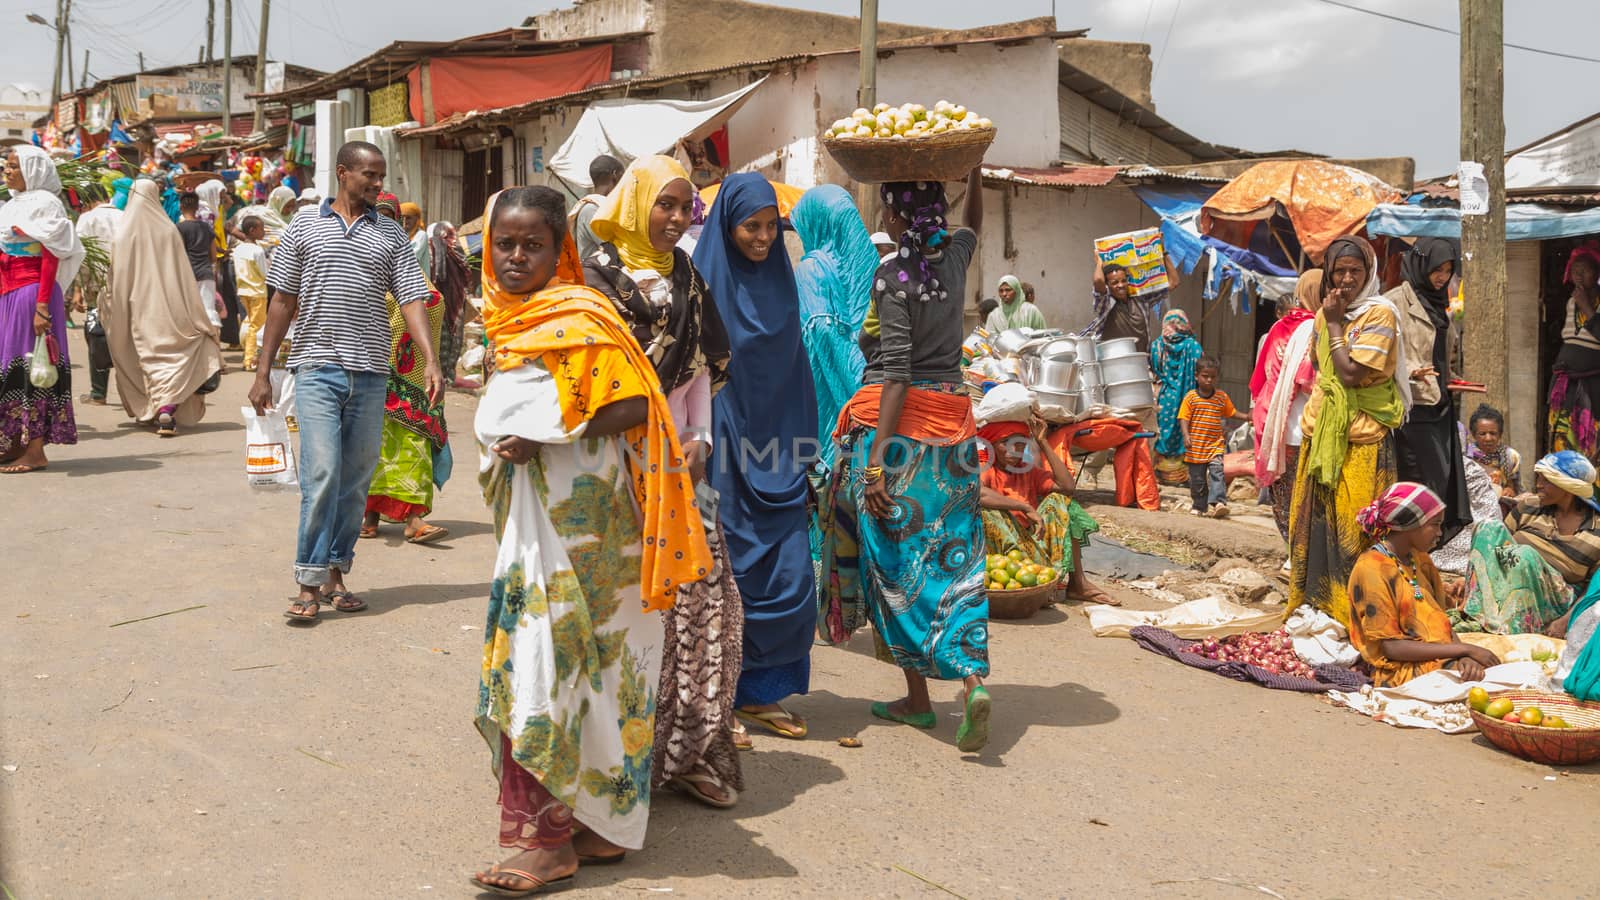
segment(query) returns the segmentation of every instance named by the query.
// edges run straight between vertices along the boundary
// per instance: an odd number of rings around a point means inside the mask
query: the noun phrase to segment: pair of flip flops
[[[975,753],[983,749],[989,741],[992,700],[985,687],[978,686],[968,693],[964,706],[964,715],[956,736],[957,748],[964,753]],[[931,711],[923,713],[895,713],[889,704],[879,702],[871,704],[871,712],[875,717],[925,730],[931,730],[937,726],[937,714]]]
[[[474,887],[500,896],[511,897],[527,897],[542,893],[548,893],[567,890],[575,885],[575,874],[547,881],[523,870],[493,866],[488,874],[505,874],[512,875],[532,883],[531,887],[523,889],[511,889],[485,882],[475,875],[470,880]]]
[[[313,623],[319,618],[321,603],[326,600],[334,610],[343,613],[357,613],[368,609],[366,602],[349,591],[341,589],[330,592],[307,604],[296,598],[292,601],[292,606],[298,605],[303,612],[297,613],[290,610],[284,612],[284,616],[292,622]],[[310,609],[309,614],[304,611]]]

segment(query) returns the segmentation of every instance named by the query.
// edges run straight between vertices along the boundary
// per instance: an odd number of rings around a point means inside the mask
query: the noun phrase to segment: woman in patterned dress
[[[670,608],[681,584],[704,577],[712,563],[671,419],[649,363],[606,298],[561,278],[558,260],[570,242],[561,195],[541,187],[511,189],[491,199],[486,215],[485,324],[497,371],[482,396],[474,427],[483,450],[482,479],[500,543],[489,602],[476,722],[490,749],[500,791],[500,842],[521,852],[471,880],[479,888],[516,897],[571,883],[580,864],[614,862],[643,843],[648,821],[657,679],[662,655],[661,625],[653,613]],[[569,249],[568,276],[576,281],[575,251]]]
[[[655,368],[698,491],[715,563],[705,579],[684,587],[665,622],[666,643],[661,674],[661,702],[656,721],[656,784],[670,784],[695,799],[718,808],[733,806],[743,785],[736,749],[733,704],[742,651],[742,605],[720,529],[716,523],[716,499],[704,472],[711,445],[712,399],[727,381],[730,353],[727,335],[705,284],[687,253],[677,246],[689,227],[696,196],[685,170],[673,159],[657,156],[634,161],[589,224],[602,244],[585,262],[585,281],[610,299]]]

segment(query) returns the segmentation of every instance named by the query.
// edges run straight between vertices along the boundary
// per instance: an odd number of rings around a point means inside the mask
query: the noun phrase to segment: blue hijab
[[[732,233],[741,223],[764,209],[778,207],[771,184],[757,174],[738,174],[725,180],[712,206],[692,261],[705,281],[727,333],[731,352],[727,383],[714,399],[714,436],[708,476],[721,497],[719,512],[731,564],[746,610],[744,666],[747,674],[776,667],[803,666],[809,655],[815,620],[814,578],[809,549],[806,472],[817,441],[816,401],[810,364],[802,342],[799,299],[780,224],[778,238],[765,262],[751,263],[734,244]],[[805,690],[804,678],[799,674],[777,691],[781,696]],[[741,688],[739,703],[772,702]]]
[[[856,338],[869,305],[872,284],[881,259],[850,195],[838,185],[824,185],[806,192],[791,212],[794,227],[807,251],[795,271],[803,322],[803,340],[811,362],[817,395],[818,419],[823,460],[831,466],[836,451],[830,436],[840,411],[861,385],[865,362]]]

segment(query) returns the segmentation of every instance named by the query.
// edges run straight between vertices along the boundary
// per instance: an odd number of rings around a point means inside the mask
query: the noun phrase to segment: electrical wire
[[[1381,18],[1453,36],[1461,36],[1459,31],[1374,10],[1335,0],[1316,0],[1324,4]],[[1600,64],[1600,59],[1507,42],[1503,42],[1503,47],[1554,57]]]
[[[1169,47],[1173,32],[1181,10],[1182,0],[1177,0],[1167,31],[1162,44],[1162,48],[1152,68],[1152,78],[1157,73]]]

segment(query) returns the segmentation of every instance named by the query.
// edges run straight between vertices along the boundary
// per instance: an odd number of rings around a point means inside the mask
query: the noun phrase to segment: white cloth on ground
[[[1516,689],[1543,689],[1545,682],[1543,667],[1536,662],[1516,662],[1490,667],[1481,681],[1465,682],[1456,670],[1440,669],[1393,687],[1366,687],[1358,692],[1329,691],[1328,696],[1333,702],[1381,722],[1399,727],[1428,728],[1452,734],[1476,731],[1466,704],[1468,693],[1473,686],[1481,686],[1491,694]]]
[[[1219,597],[1207,597],[1180,604],[1165,610],[1143,611],[1091,604],[1085,611],[1093,631],[1099,637],[1128,637],[1132,628],[1143,625],[1161,628],[1185,639],[1226,636],[1275,629],[1282,613],[1275,610],[1253,610]]]
[[[1359,652],[1350,644],[1346,628],[1324,612],[1316,610],[1307,604],[1295,609],[1284,623],[1284,628],[1291,638],[1296,654],[1308,664],[1332,664],[1349,667],[1360,658]]]

